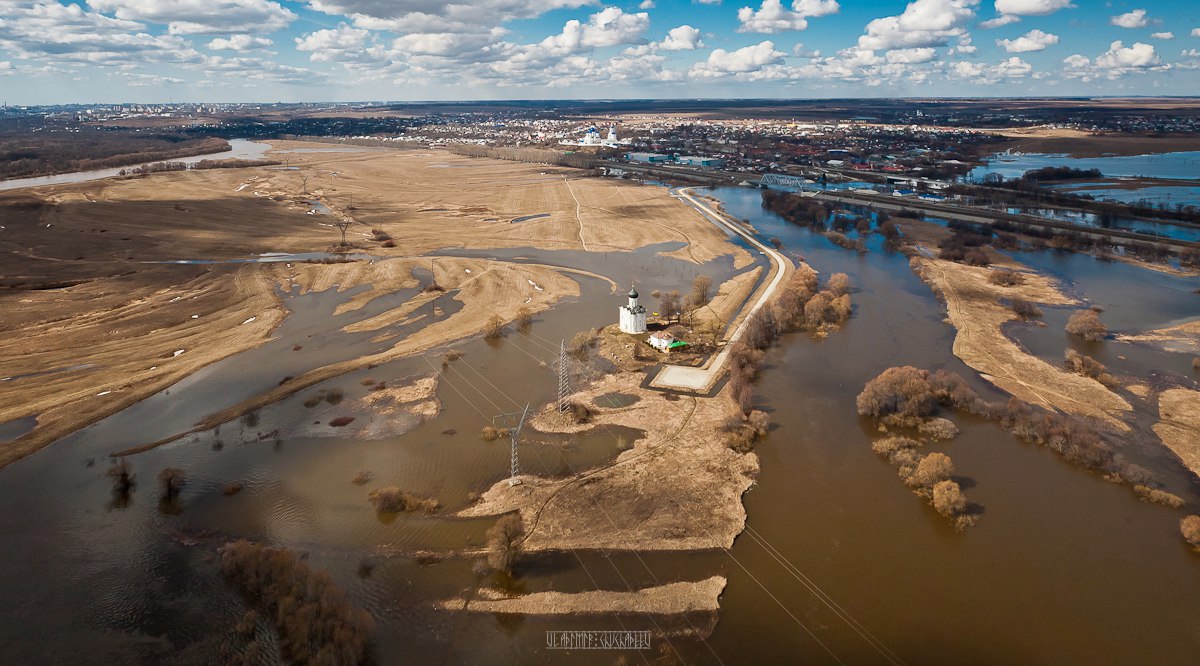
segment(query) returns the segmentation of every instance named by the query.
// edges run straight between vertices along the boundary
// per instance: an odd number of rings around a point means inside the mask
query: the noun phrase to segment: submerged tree
[[[487,531],[488,564],[494,569],[508,573],[519,556],[521,549],[521,540],[524,533],[523,522],[519,514],[510,514],[502,517]]]

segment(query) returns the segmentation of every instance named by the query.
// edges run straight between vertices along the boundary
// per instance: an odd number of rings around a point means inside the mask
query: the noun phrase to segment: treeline
[[[225,139],[210,137],[194,138],[175,133],[149,133],[92,129],[76,132],[61,132],[32,135],[27,133],[13,134],[0,133],[0,178],[30,177],[119,167],[137,163],[161,161],[230,150],[230,145]]]
[[[1096,215],[1101,226],[1109,226],[1120,217],[1143,217],[1167,219],[1200,224],[1200,207],[1180,202],[1171,208],[1164,203],[1153,205],[1149,201],[1133,204],[1093,199],[1084,192],[1069,192],[1041,187],[1038,181],[1021,179],[1005,180],[994,173],[984,180],[985,189],[975,185],[959,184],[951,186],[950,193],[982,200],[990,203],[1039,208],[1062,206],[1086,210]]]
[[[367,612],[351,605],[346,595],[325,572],[314,571],[301,559],[287,549],[270,547],[239,539],[220,548],[220,568],[225,577],[238,588],[250,604],[269,617],[278,634],[280,655],[286,663],[315,664],[360,664],[367,660],[369,639],[375,628],[373,619]],[[252,610],[243,621],[240,633],[251,634],[258,615]],[[262,650],[255,641],[245,647],[247,656],[257,655]]]
[[[1056,167],[1049,166],[1027,171],[1020,178],[1027,181],[1052,181],[1076,179],[1094,179],[1104,177],[1099,169],[1081,169],[1064,166]]]
[[[565,153],[558,151],[533,148],[495,147],[473,144],[451,144],[446,147],[449,152],[460,155],[475,157],[483,157],[528,163],[533,163],[587,169],[598,167],[599,162],[594,156],[582,153]]]
[[[282,134],[278,138],[285,140],[341,144],[368,147],[381,147],[399,149],[419,149],[428,147],[426,143],[418,141],[399,140],[365,137],[348,137]]]
[[[129,169],[123,169],[119,172],[118,176],[136,176],[156,173],[192,170],[201,170],[235,168],[261,167],[281,164],[276,160],[258,160],[230,159],[228,160],[203,160],[190,164],[182,162],[157,162]]]

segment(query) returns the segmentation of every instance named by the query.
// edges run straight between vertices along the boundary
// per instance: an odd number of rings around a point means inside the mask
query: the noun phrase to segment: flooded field
[[[1074,158],[1061,154],[1025,153],[1000,154],[995,156],[986,164],[973,169],[967,177],[974,181],[981,181],[988,173],[996,173],[1007,179],[1019,177],[1027,171],[1047,167],[1068,167],[1087,170],[1098,169],[1105,177],[1144,177],[1170,179],[1194,179],[1200,171],[1200,152],[1175,152],[1157,154],[1084,158]]]
[[[369,489],[391,484],[437,499],[448,513],[508,474],[509,442],[479,439],[494,416],[554,399],[559,342],[586,328],[612,324],[629,283],[643,291],[685,289],[698,273],[720,282],[734,273],[730,258],[700,266],[658,256],[680,245],[662,244],[633,252],[586,253],[527,249],[442,253],[571,267],[603,275],[612,282],[576,274],[582,295],[537,316],[530,330],[511,329],[498,341],[474,339],[453,346],[463,357],[443,365],[444,348],[331,379],[252,415],[130,458],[138,485],[129,503],[116,501],[105,473],[109,452],[187,430],[197,419],[314,366],[366,353],[388,342],[339,330],[409,298],[407,290],[373,301],[363,310],[334,317],[335,307],[358,292],[329,290],[284,299],[292,313],[267,344],[208,367],[171,388],[0,470],[0,518],[7,546],[0,552],[0,589],[17,602],[0,609],[0,635],[13,662],[212,663],[243,646],[232,630],[246,608],[216,570],[214,547],[241,536],[290,547],[330,574],[379,623],[373,650],[377,663],[613,663],[615,653],[547,651],[544,631],[567,629],[692,629],[712,618],[685,617],[671,624],[653,616],[538,618],[436,611],[433,603],[500,582],[473,574],[472,560],[412,555],[481,545],[491,521],[405,515],[381,520],[366,501]],[[940,304],[899,255],[884,252],[876,235],[861,256],[763,210],[756,189],[722,188],[713,191],[733,217],[749,219],[763,238],[780,238],[784,253],[803,258],[821,273],[846,272],[853,283],[854,318],[825,340],[789,335],[770,354],[758,395],[776,425],[757,449],[763,471],[745,498],[749,526],[729,551],[652,554],[581,551],[542,556],[520,563],[514,591],[628,589],[719,574],[728,578],[716,629],[706,641],[672,637],[658,648],[689,663],[990,663],[1189,664],[1200,651],[1200,561],[1177,536],[1180,512],[1139,502],[1132,494],[982,421],[956,417],[963,434],[936,449],[952,454],[962,486],[983,511],[979,525],[960,534],[903,485],[893,469],[870,450],[871,426],[855,414],[854,399],[865,382],[887,367],[906,364],[958,372],[989,399],[1003,397],[950,353],[954,333]],[[1076,294],[1106,308],[1104,319],[1114,329],[1163,325],[1199,313],[1193,282],[1072,254],[1036,253],[1017,258],[1067,281]],[[369,391],[366,380],[396,384],[437,374],[438,415],[388,436],[357,440],[326,426],[334,416],[371,417],[354,407]],[[574,437],[528,434],[519,450],[523,470],[557,477],[610,461],[637,431],[604,429]],[[1185,356],[1105,342],[1103,351],[1127,356],[1129,374],[1184,373]],[[1200,488],[1170,457],[1147,451],[1139,456],[1195,511]],[[1062,358],[1058,311],[1047,313],[1047,328],[1013,333],[1037,354]],[[188,484],[174,502],[159,502],[153,475],[170,465],[187,470]],[[341,402],[305,404],[321,390],[340,390]],[[603,398],[616,408],[630,398],[616,392]],[[221,490],[233,481],[245,489],[228,498]],[[419,321],[385,332],[409,335]],[[363,471],[372,479],[363,487],[350,482]],[[29,426],[3,423],[0,436]],[[437,306],[454,308],[449,293]],[[264,624],[255,637],[271,641]]]

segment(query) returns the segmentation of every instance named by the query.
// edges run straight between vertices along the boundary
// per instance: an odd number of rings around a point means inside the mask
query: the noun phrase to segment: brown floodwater
[[[861,257],[761,210],[756,190],[717,189],[728,210],[824,273],[846,271],[854,284],[855,317],[825,341],[789,335],[771,353],[758,392],[775,425],[758,450],[763,471],[745,498],[749,528],[729,551],[653,554],[582,551],[541,556],[521,562],[515,582],[475,575],[470,559],[415,560],[403,552],[480,546],[492,521],[406,515],[380,520],[366,501],[370,488],[391,484],[438,499],[448,513],[508,474],[509,445],[478,438],[493,416],[553,399],[558,342],[582,329],[612,323],[624,296],[602,281],[581,277],[582,295],[538,316],[529,332],[511,330],[497,343],[474,339],[453,346],[464,354],[441,374],[439,416],[388,436],[357,441],[311,423],[351,414],[368,378],[393,384],[441,371],[442,350],[338,377],[218,429],[193,435],[130,460],[139,482],[129,503],[115,502],[104,474],[108,451],[188,429],[198,418],[306,369],[372,350],[370,337],[348,338],[336,329],[404,300],[404,293],[339,319],[328,316],[350,293],[322,292],[288,300],[294,312],[268,344],[219,364],[0,471],[0,591],[0,638],[12,663],[212,663],[245,645],[231,631],[246,607],[220,577],[212,555],[226,539],[242,537],[288,546],[331,575],[379,624],[372,650],[377,663],[612,663],[619,653],[547,651],[544,631],[567,629],[649,629],[670,632],[655,647],[697,663],[888,663],[1002,663],[1190,664],[1200,652],[1200,561],[1177,535],[1182,512],[1139,502],[1128,490],[1063,462],[1047,450],[1024,444],[992,424],[954,416],[963,434],[931,449],[951,454],[966,495],[983,510],[979,524],[961,535],[902,484],[893,469],[870,451],[871,428],[854,413],[854,396],[879,371],[900,363],[959,372],[988,398],[1002,397],[949,352],[954,335],[941,306],[909,269],[906,258],[879,249]],[[626,590],[718,574],[729,579],[715,631],[703,642],[673,632],[706,626],[704,615],[672,620],[645,616],[530,618],[436,611],[433,602],[501,583],[516,591]],[[584,268],[640,289],[684,289],[701,270],[719,281],[733,272],[727,259],[699,269],[655,255],[666,246],[602,255],[524,249],[483,255]],[[530,473],[564,475],[612,460],[636,431],[604,429],[572,438],[530,433],[520,447],[521,466]],[[1196,512],[1200,489],[1169,456],[1145,454],[1146,463]],[[167,465],[185,468],[189,482],[177,503],[159,504],[153,476]],[[1139,302],[1140,313],[1112,315],[1167,322],[1187,315],[1175,297]],[[1074,287],[1097,303],[1121,286],[1092,275]],[[1148,374],[1164,362],[1127,353],[1141,346],[1121,345],[1131,373]],[[306,398],[331,387],[345,392],[342,403],[304,407]],[[220,489],[232,480],[245,484],[242,493],[225,498]],[[254,638],[271,646],[271,630],[263,623]],[[365,487],[350,483],[363,470],[374,477]],[[653,653],[623,655],[633,662],[654,661]],[[1063,354],[1057,341],[1038,354]]]

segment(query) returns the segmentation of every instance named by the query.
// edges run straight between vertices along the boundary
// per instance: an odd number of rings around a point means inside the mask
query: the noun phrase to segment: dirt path
[[[579,238],[583,251],[590,251],[584,237],[584,225],[581,214],[582,204],[576,195],[568,179],[563,174],[562,179],[572,197],[576,204],[576,216],[579,226]]]

